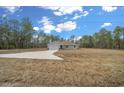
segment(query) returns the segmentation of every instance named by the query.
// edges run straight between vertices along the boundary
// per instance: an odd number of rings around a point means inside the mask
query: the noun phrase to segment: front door
[[[60,49],[62,49],[62,45],[60,45]]]

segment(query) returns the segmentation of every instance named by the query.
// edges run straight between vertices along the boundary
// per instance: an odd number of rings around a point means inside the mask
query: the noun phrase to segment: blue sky
[[[117,26],[121,26],[124,27],[124,7],[115,7],[108,6],[110,7],[104,7],[100,6],[96,7],[92,6],[93,7],[88,6],[80,7],[81,6],[73,7],[50,7],[52,6],[44,7],[39,7],[31,6],[19,7],[15,6],[17,7],[0,7],[0,14],[2,17],[6,17],[6,16],[13,19],[17,19],[19,20],[25,17],[29,17],[32,22],[33,26],[36,31],[42,31],[48,34],[59,35],[62,37],[67,38],[68,38],[72,35],[74,35],[77,37],[79,37],[83,35],[91,35],[98,31],[102,28],[105,28],[111,31]]]

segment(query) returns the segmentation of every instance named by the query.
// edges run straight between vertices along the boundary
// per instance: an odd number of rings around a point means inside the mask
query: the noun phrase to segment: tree
[[[71,42],[75,42],[75,35],[71,35],[70,40]]]
[[[16,48],[23,48],[38,47],[46,47],[49,42],[52,41],[56,41],[61,40],[60,36],[50,35],[46,35],[48,34],[43,33],[43,31],[34,31],[32,25],[31,20],[30,22],[29,18],[24,18],[20,20],[14,19],[10,19],[6,17],[2,18],[1,16],[0,21],[0,49],[1,49],[5,48],[3,49]]]
[[[92,48],[94,47],[94,38],[91,36],[89,36],[89,47]]]
[[[94,41],[92,36],[85,35],[81,37],[83,38],[80,39],[81,46],[87,48],[95,47],[94,46],[93,40]]]
[[[112,48],[112,36],[110,31],[108,31],[104,28],[101,29],[101,30],[93,35],[95,42],[95,47],[100,48]]]
[[[3,48],[7,48],[8,50],[9,46],[9,42],[10,38],[9,39],[10,35],[9,26],[8,19],[6,18],[1,18],[0,29],[0,38],[1,46],[0,47]]]
[[[120,41],[121,31],[121,27],[119,26],[117,26],[114,30],[113,34],[114,32],[114,47],[119,49],[120,47]]]
[[[21,23],[22,27],[21,31],[22,29],[21,38],[22,47],[24,48],[28,48],[30,45],[33,31],[33,29],[31,21],[30,22],[29,18],[23,18]]]
[[[123,48],[124,50],[124,28],[121,28],[121,34],[122,38],[121,43],[121,48]]]
[[[11,34],[11,41],[10,46],[11,44],[10,48],[18,48],[20,44],[19,40],[20,42],[20,35],[21,29],[20,22],[18,20],[14,19],[13,19],[9,21],[9,26]]]

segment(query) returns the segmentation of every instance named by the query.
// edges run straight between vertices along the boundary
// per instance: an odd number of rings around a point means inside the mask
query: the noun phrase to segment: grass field
[[[0,50],[0,54],[5,54],[18,53],[24,52],[35,51],[40,51],[47,50],[47,48],[30,48],[28,49],[11,49],[7,50],[7,49]]]
[[[65,59],[60,61],[56,60],[42,60],[22,59],[14,59],[0,58],[0,86],[124,86],[124,50],[119,50],[99,49],[85,49],[81,48],[83,49],[73,50],[61,50],[58,52],[54,54],[61,57]],[[20,52],[20,50],[0,50],[0,53],[11,53]],[[34,51],[43,50],[45,49],[24,49],[26,50],[21,50],[21,52],[30,51]]]

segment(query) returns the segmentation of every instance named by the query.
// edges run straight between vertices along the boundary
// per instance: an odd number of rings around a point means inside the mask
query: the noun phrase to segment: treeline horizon
[[[75,40],[76,36],[72,35],[68,40],[66,40],[59,36],[54,35],[50,35],[46,34],[42,31],[37,31],[33,30],[33,26],[32,23],[28,17],[23,18],[20,20],[14,19],[10,19],[6,17],[0,17],[0,49],[8,49],[25,48],[46,48],[48,43],[50,42],[57,41],[70,41],[79,44],[81,48],[99,48],[116,49],[124,49],[124,27],[116,26],[114,30],[115,31],[110,31],[104,28],[97,32],[92,35],[85,35],[80,38],[82,39]]]
[[[22,48],[38,48],[43,47],[41,48],[47,47],[47,45],[50,41],[54,41],[63,40],[63,38],[58,37],[60,36],[48,35],[46,34],[42,31],[37,31],[33,30],[33,26],[32,23],[28,17],[22,18],[20,21],[16,19],[10,19],[6,17],[4,18],[1,17],[0,20],[0,49],[7,49]]]
[[[89,48],[100,48],[115,49],[124,49],[124,28],[119,26],[116,26],[114,30],[112,31],[110,31],[104,28],[100,28],[102,29],[100,31],[95,33],[92,35],[86,35],[82,36],[80,40],[79,40],[75,42],[80,44],[80,47]]]

